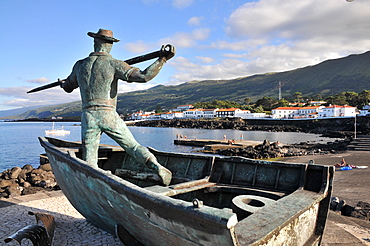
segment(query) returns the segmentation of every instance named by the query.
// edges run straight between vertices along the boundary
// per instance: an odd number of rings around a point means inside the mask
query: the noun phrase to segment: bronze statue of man
[[[139,68],[132,67],[123,61],[114,59],[110,54],[113,43],[120,41],[113,37],[113,32],[109,30],[99,29],[98,33],[88,32],[89,36],[94,38],[94,51],[87,58],[77,61],[73,68],[72,72],[61,86],[68,93],[79,87],[82,101],[81,134],[83,146],[83,159],[87,161],[90,165],[97,167],[98,149],[102,132],[104,132],[114,140],[141,164],[145,164],[150,168],[156,171],[165,185],[169,184],[173,174],[167,169],[158,163],[154,155],[146,148],[142,146],[136,141],[126,125],[116,111],[118,83],[119,79],[130,82],[146,83],[157,75],[166,61],[172,58],[175,54],[175,48],[171,45],[167,45],[171,50],[165,51],[164,45],[162,47],[159,58],[142,72]]]

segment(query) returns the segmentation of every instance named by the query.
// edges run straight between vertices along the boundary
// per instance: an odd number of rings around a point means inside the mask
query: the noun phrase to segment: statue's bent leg
[[[144,164],[158,173],[158,175],[162,178],[163,184],[168,185],[172,178],[172,173],[166,168],[160,164],[158,162],[155,156],[146,148],[140,145],[135,139],[130,131],[126,125],[116,113],[115,121],[111,122],[110,127],[104,129],[104,132],[113,139],[133,157],[134,157],[137,162],[141,164]]]
[[[133,154],[133,155],[136,160],[138,159],[145,160],[145,164],[148,168],[152,169],[157,172],[160,177],[161,177],[163,184],[168,185],[170,184],[172,178],[172,174],[171,171],[166,168],[159,163],[154,155],[146,148],[140,145],[138,145],[135,150]]]
[[[89,164],[95,167],[98,167],[98,151],[100,140],[101,132],[98,126],[98,120],[94,116],[94,112],[90,111],[89,111],[82,113],[81,126],[81,131],[83,160],[87,161],[88,163]]]

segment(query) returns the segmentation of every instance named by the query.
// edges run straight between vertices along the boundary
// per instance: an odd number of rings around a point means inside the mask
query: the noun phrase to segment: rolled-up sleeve
[[[135,70],[139,70],[139,68],[133,67],[127,64],[126,62],[118,60],[116,60],[114,61],[115,73],[115,77],[124,81],[131,82],[133,81],[129,81],[130,76]]]
[[[72,73],[70,74],[62,85],[62,88],[68,93],[72,92],[75,89],[79,87],[78,84],[77,77],[78,63],[80,62],[77,62],[74,66],[72,70]]]

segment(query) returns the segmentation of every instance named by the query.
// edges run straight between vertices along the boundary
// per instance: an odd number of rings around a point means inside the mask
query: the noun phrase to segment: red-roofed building
[[[186,105],[181,105],[177,106],[178,107],[172,110],[178,112],[180,112],[178,111],[182,112],[193,108],[194,106],[190,104]]]
[[[276,119],[287,118],[293,118],[299,115],[299,109],[302,109],[299,107],[277,107],[279,108],[272,109],[272,118]]]
[[[223,118],[229,117],[231,118],[236,116],[234,115],[238,112],[241,112],[242,110],[238,108],[229,108],[227,109],[218,109],[216,112],[216,117]]]
[[[355,117],[356,115],[356,108],[351,106],[346,105],[342,106],[336,105],[331,105],[322,109],[320,113],[319,111],[319,116],[320,118],[331,117]]]
[[[203,113],[203,117],[206,118],[214,118],[216,114],[216,110],[219,110],[217,109],[202,109]]]
[[[310,105],[322,106],[320,105],[325,104],[328,102],[324,101],[310,101],[306,102]]]
[[[215,117],[215,113],[217,109],[189,109],[183,112],[184,116],[184,118],[213,118]]]
[[[240,110],[235,112],[235,116],[236,118],[249,119],[266,118],[266,113],[251,113],[251,111],[249,110]]]
[[[301,107],[298,111],[298,117],[309,118],[317,118],[319,113],[324,106],[310,106],[306,107]]]
[[[320,114],[325,107],[323,106],[308,106],[306,107],[280,107],[272,110],[272,118],[277,119],[283,119],[281,118],[289,119],[310,118],[318,118]]]
[[[161,119],[170,119],[183,118],[183,112],[163,112],[165,113],[161,113]]]

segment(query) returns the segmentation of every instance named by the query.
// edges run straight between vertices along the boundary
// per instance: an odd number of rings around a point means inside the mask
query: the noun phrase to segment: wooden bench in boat
[[[147,187],[145,189],[162,195],[169,196],[174,196],[180,194],[187,193],[193,191],[200,190],[209,187],[216,185],[214,184],[216,183],[208,182],[208,177],[203,179],[186,182],[178,184],[165,187],[163,186],[158,185]]]
[[[221,184],[214,183],[208,181],[208,178],[205,179],[197,180],[178,184],[165,187],[160,185],[156,185],[147,187],[145,189],[162,195],[169,196],[173,196],[198,190],[204,189],[204,192],[209,193],[224,192],[229,193],[233,193],[237,195],[241,195],[246,194],[265,197],[270,199],[277,200],[287,195],[287,193],[283,192],[273,191],[242,186]]]

